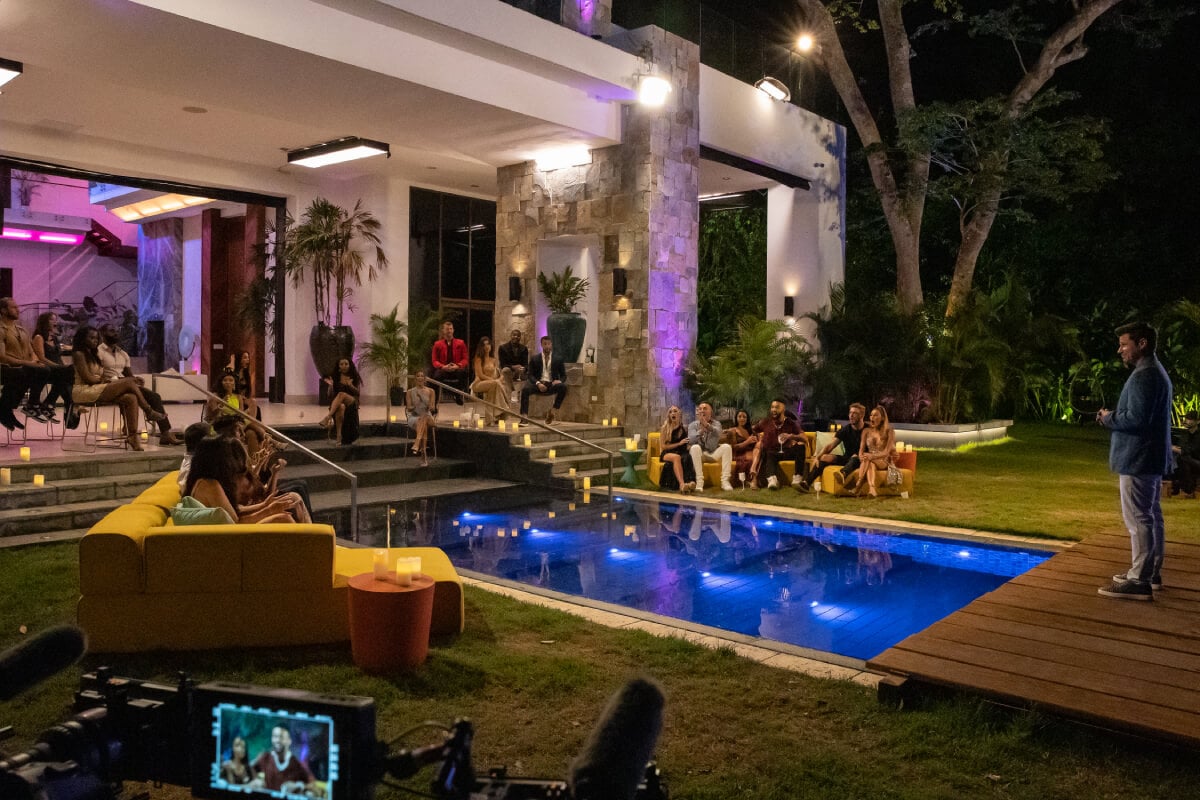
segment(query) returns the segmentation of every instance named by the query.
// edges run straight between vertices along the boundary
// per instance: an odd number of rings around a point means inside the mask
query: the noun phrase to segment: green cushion
[[[190,496],[184,496],[171,512],[172,519],[177,526],[234,524],[235,522],[223,508],[212,508],[205,506]]]

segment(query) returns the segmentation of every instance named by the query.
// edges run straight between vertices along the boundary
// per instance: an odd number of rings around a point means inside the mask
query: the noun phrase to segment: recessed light
[[[197,106],[186,106],[182,107],[183,112],[194,114],[203,114],[208,112],[208,109],[203,107]]]

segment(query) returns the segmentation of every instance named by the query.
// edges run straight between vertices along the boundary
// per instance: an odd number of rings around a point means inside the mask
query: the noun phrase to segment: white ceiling
[[[525,159],[530,150],[573,143],[608,144],[571,128],[183,18],[123,0],[0,0],[0,56],[24,62],[25,72],[0,93],[0,151],[38,159],[43,153],[9,151],[4,141],[53,142],[60,152],[95,143],[159,155],[178,154],[179,174],[155,176],[189,183],[188,162],[213,161],[284,172],[308,181],[307,168],[286,166],[285,150],[352,134],[391,143],[392,159],[374,158],[320,169],[321,179],[381,174],[474,194],[494,194],[497,167]],[[772,182],[734,168],[703,161],[700,193],[760,188]],[[106,171],[106,164],[73,164]]]

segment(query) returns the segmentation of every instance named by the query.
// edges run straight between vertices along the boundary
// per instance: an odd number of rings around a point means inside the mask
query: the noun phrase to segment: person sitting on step
[[[531,394],[554,395],[554,403],[552,409],[547,412],[545,420],[551,424],[555,419],[555,412],[560,409],[567,393],[565,365],[561,358],[554,357],[552,341],[549,336],[543,336],[540,340],[542,351],[530,359],[527,370],[528,379],[521,393],[521,414],[528,416],[529,398]]]

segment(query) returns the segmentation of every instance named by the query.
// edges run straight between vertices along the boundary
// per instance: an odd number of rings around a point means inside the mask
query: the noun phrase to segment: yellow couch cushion
[[[326,590],[332,586],[334,573],[335,531],[330,525],[271,524],[254,526],[253,534],[243,535],[242,568],[242,590],[248,592],[261,592],[299,590]]]
[[[145,569],[145,591],[149,594],[227,593],[241,592],[242,583],[242,535],[236,526],[173,526],[169,528],[155,528],[148,531],[143,542]]]
[[[180,493],[178,485],[178,471],[172,471],[161,478],[138,496],[134,502],[146,504],[155,505],[166,510],[173,508],[180,500]]]
[[[161,525],[167,520],[167,513],[162,507],[134,502],[120,507],[111,512],[94,525],[80,542],[79,556],[81,592],[85,594],[118,594],[140,592],[144,589],[142,541],[146,531],[151,527]]]

